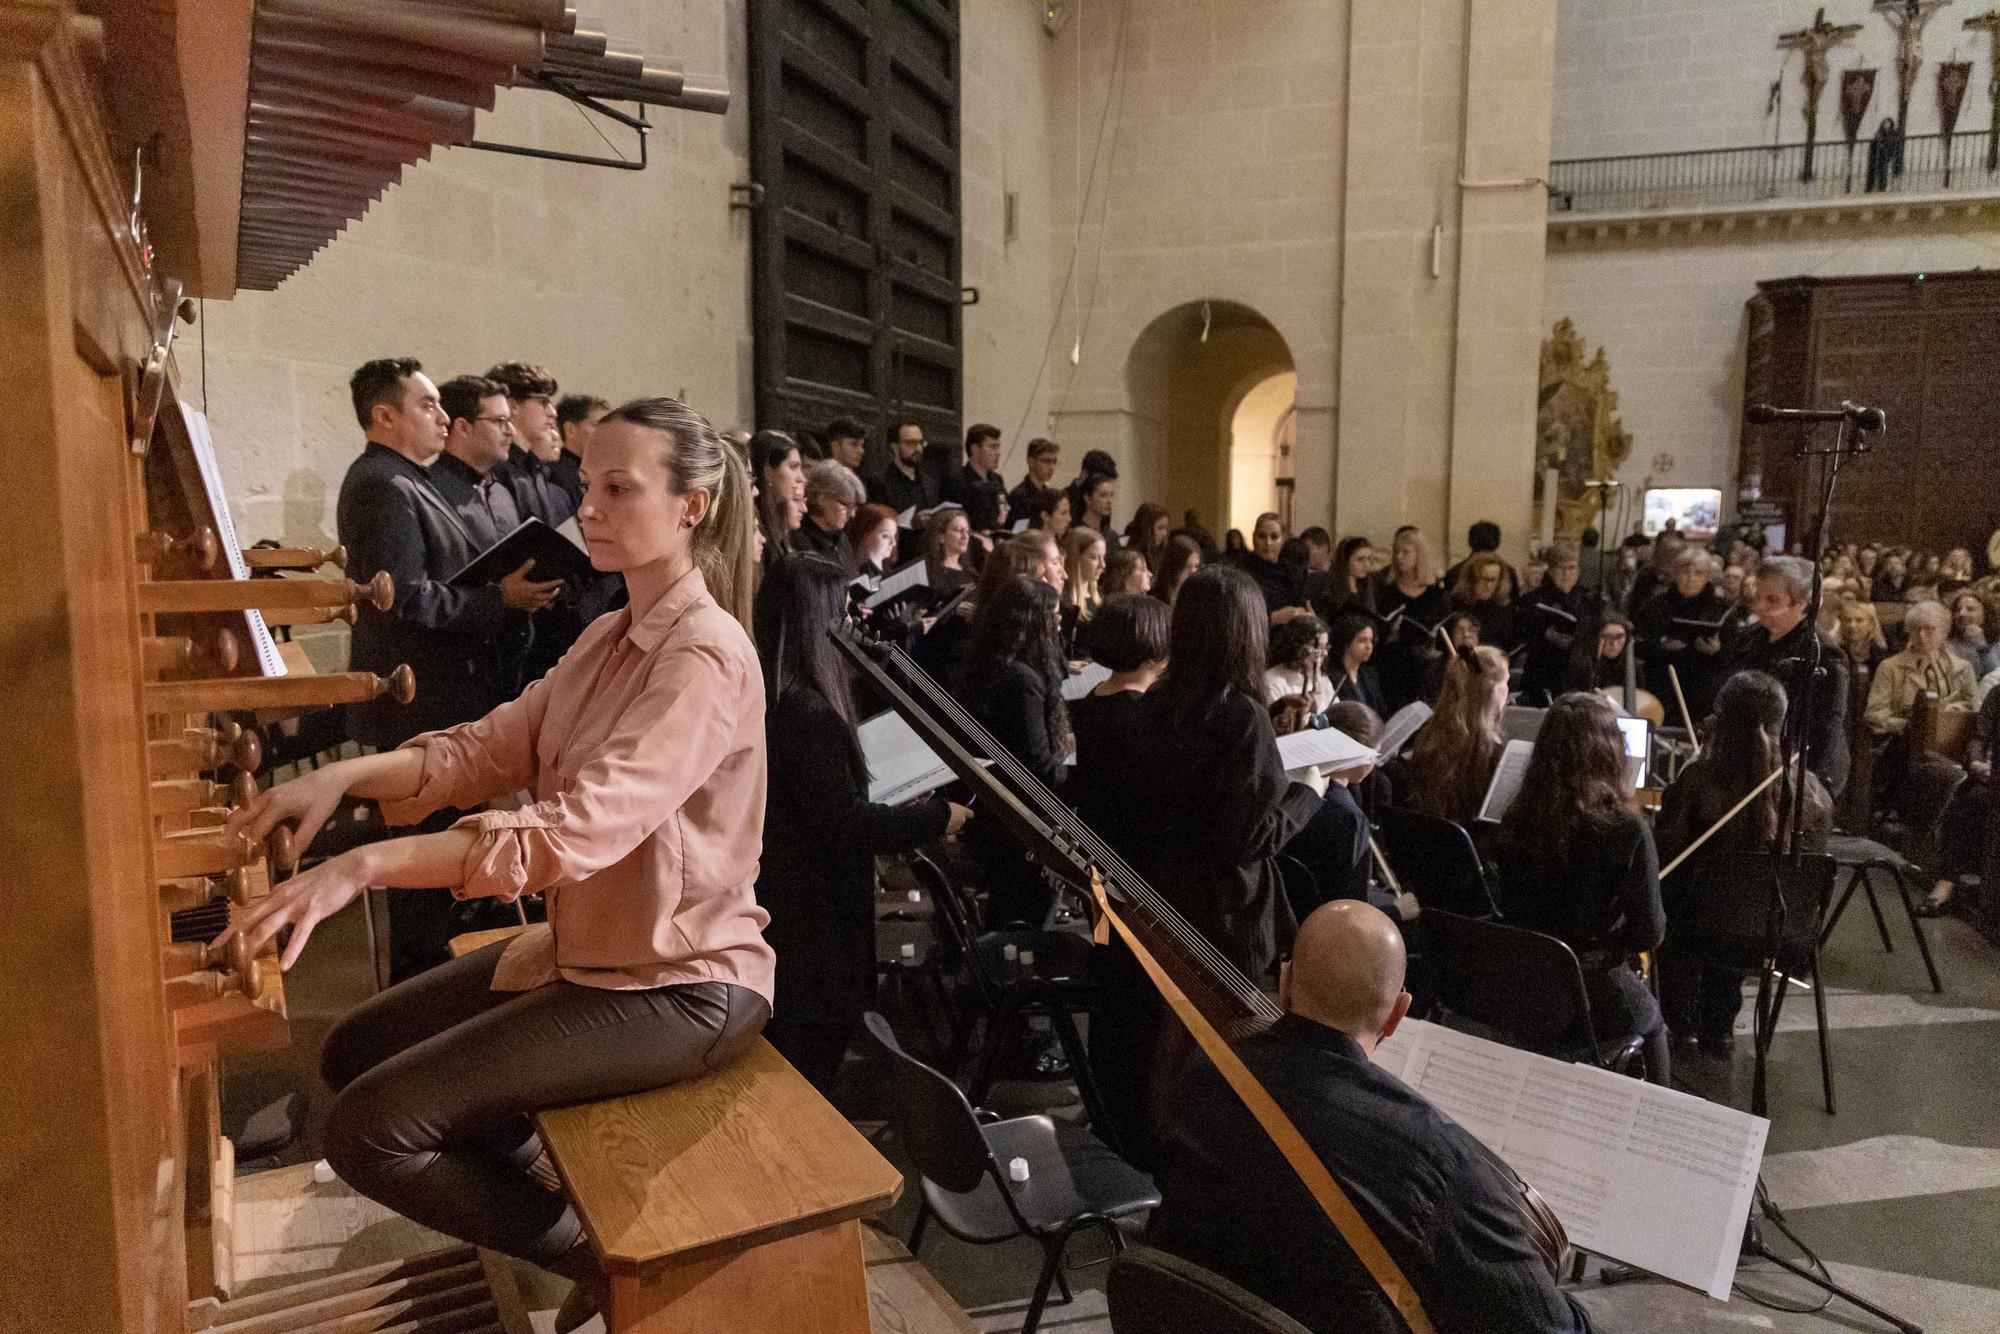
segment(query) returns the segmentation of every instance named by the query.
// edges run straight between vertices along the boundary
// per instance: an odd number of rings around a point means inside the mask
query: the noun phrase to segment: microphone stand
[[[1807,558],[1812,566],[1809,594],[1803,624],[1807,629],[1805,664],[1799,687],[1790,691],[1780,739],[1780,793],[1777,844],[1753,1024],[1752,1114],[1768,1118],[1768,1049],[1774,1036],[1773,987],[1784,925],[1783,873],[1803,864],[1802,825],[1807,772],[1812,756],[1812,730],[1820,704],[1820,683],[1826,678],[1819,622],[1823,604],[1822,560],[1828,544],[1838,473],[1846,460],[1869,451],[1868,431],[1850,414],[1839,421],[1835,441],[1831,448],[1802,443],[1795,452],[1800,459],[1824,459],[1816,523]],[[1923,1334],[1922,1327],[1899,1317],[1837,1284],[1827,1275],[1771,1250],[1763,1235],[1758,1213],[1790,1236],[1784,1216],[1760,1177],[1740,1248],[1744,1258],[1761,1258],[1908,1334]],[[1824,984],[1815,974],[1814,986]]]

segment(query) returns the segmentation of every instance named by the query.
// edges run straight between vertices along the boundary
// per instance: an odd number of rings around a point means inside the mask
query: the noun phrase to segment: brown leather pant
[[[337,1094],[325,1128],[325,1154],[340,1177],[358,1192],[433,1230],[561,1272],[574,1270],[583,1229],[565,1200],[526,1172],[542,1150],[531,1119],[538,1109],[656,1089],[724,1065],[751,1045],[771,1011],[762,996],[731,983],[712,982],[639,990],[606,990],[559,980],[523,993],[490,989],[504,941],[438,966],[372,997],[339,1020],[322,1050],[322,1074]]]

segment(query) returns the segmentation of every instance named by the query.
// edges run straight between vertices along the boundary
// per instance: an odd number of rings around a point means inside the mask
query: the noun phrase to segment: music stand
[[[1868,436],[1886,431],[1885,414],[1845,404],[1830,411],[1750,409],[1746,415],[1756,422],[1837,423],[1836,438],[1830,447],[1803,440],[1794,451],[1800,460],[1824,459],[1816,523],[1806,558],[1811,568],[1809,592],[1802,624],[1808,628],[1806,670],[1799,678],[1800,687],[1789,692],[1781,736],[1779,821],[1753,1025],[1752,1114],[1768,1117],[1768,1046],[1773,1034],[1762,1032],[1766,1016],[1775,1012],[1769,993],[1783,946],[1785,868],[1796,874],[1805,856],[1800,841],[1814,716],[1819,707],[1819,682],[1825,674],[1819,619],[1823,603],[1822,558],[1827,547],[1838,476],[1844,461],[1870,451]],[[1897,1316],[1834,1282],[1829,1276],[1772,1251],[1763,1236],[1758,1213],[1791,1238],[1785,1218],[1759,1176],[1753,1207],[1742,1240],[1742,1255],[1764,1259],[1908,1334],[1923,1334],[1922,1327]]]

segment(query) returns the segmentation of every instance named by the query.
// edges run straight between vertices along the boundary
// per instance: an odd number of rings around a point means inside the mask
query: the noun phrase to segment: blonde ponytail
[[[754,548],[750,486],[746,462],[737,449],[723,440],[706,418],[675,398],[660,397],[632,400],[609,413],[604,421],[630,423],[658,432],[668,442],[663,459],[670,489],[679,496],[701,489],[710,493],[710,507],[691,535],[692,555],[713,599],[748,629],[754,576]]]

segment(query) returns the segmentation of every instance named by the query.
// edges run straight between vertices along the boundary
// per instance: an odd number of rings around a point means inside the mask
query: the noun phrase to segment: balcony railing
[[[1860,140],[1850,154],[1844,141],[1820,142],[1810,156],[1804,143],[1556,161],[1550,164],[1550,214],[1616,213],[1737,207],[1768,202],[1861,199],[1871,194],[2000,193],[2000,148],[1987,130],[1959,132],[1948,141],[1941,135],[1914,136],[1901,144],[1901,163],[1884,165],[1879,151],[1871,173],[1871,143]]]

